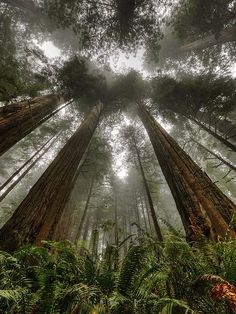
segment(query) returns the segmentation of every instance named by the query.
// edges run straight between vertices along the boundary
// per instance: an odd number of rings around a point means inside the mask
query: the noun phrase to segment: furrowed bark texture
[[[186,52],[194,50],[200,50],[208,48],[216,45],[234,41],[236,40],[236,27],[234,27],[227,29],[223,30],[218,34],[210,35],[202,39],[200,39],[182,46],[178,48],[179,52]]]
[[[180,214],[186,233],[187,240],[194,240],[200,236],[204,235],[210,238],[225,237],[228,231],[228,227],[236,208],[235,206],[210,179],[177,144],[168,134],[155,120],[142,104],[138,104],[138,113],[148,133],[161,168],[175,200],[177,208]],[[231,235],[235,237],[235,231],[231,231]]]
[[[62,98],[58,95],[51,94],[49,95],[37,97],[29,101],[26,101],[4,107],[2,109],[0,112],[0,156],[4,153],[11,147],[44,122],[51,116],[50,114],[61,104]]]
[[[44,173],[32,188],[26,197],[18,207],[13,215],[0,231],[0,248],[10,251],[17,249],[22,243],[29,243],[37,245],[41,245],[41,240],[50,239],[58,222],[73,187],[75,173],[86,149],[97,126],[102,109],[102,105],[96,105],[90,112],[79,128],[67,143]]]

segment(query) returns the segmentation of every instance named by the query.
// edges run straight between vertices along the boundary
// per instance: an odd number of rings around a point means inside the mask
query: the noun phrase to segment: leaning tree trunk
[[[48,119],[56,108],[61,104],[62,98],[58,95],[52,94],[48,95],[37,97],[29,101],[26,101],[7,106],[2,108],[0,112],[0,156],[4,153],[11,147],[44,122]]]
[[[208,127],[204,124],[196,119],[192,118],[188,118],[194,122],[205,131],[214,137],[218,140],[223,144],[235,152],[236,152],[236,145],[233,144],[226,139],[222,136],[218,134],[209,127]]]
[[[182,53],[188,52],[194,50],[196,51],[199,50],[205,49],[216,45],[234,41],[236,40],[236,26],[234,26],[234,27],[222,30],[219,34],[216,34],[210,35],[206,37],[184,45],[178,48],[178,51]]]
[[[0,197],[0,201],[1,203],[4,199],[13,189],[29,172],[41,159],[49,150],[57,140],[60,134],[59,133],[56,137],[54,136],[49,140],[52,141],[46,149],[44,151],[43,149],[45,146],[49,141],[41,147],[40,152],[38,152],[38,157],[30,164],[28,168],[27,168],[21,173],[19,177],[15,178],[16,177],[16,173],[20,173],[17,171],[13,174],[13,178],[12,175],[9,179],[15,179],[12,183],[4,192]],[[5,187],[5,183],[9,181],[8,179],[4,184]],[[22,170],[22,166],[20,169]],[[54,140],[51,139],[55,138],[54,139]],[[29,159],[32,160],[32,159],[33,158]],[[25,165],[24,163],[23,167]]]
[[[196,115],[196,119],[206,125],[207,125],[216,131],[220,132],[226,139],[232,141],[236,143],[236,126],[232,121],[225,119],[220,119],[213,114],[211,114],[207,112],[201,112],[199,111]]]
[[[46,141],[46,143],[41,146],[27,161],[12,174],[0,187],[0,191],[3,190],[13,179],[15,182],[15,179],[20,172],[29,164],[33,161],[33,160],[47,145],[55,136],[55,135],[50,138],[50,139]]]
[[[140,170],[145,190],[148,200],[150,210],[157,238],[159,241],[163,241],[163,238],[161,232],[156,215],[152,199],[150,191],[146,178],[141,160],[139,152],[134,136],[133,137],[133,141],[137,157]]]
[[[229,231],[228,227],[236,208],[235,206],[210,179],[177,144],[168,134],[155,120],[142,104],[138,104],[138,113],[148,133],[161,168],[175,200],[177,208],[179,212],[186,232],[186,236],[188,240],[196,240],[199,236],[204,235],[210,238],[215,238],[219,236],[224,238]],[[235,237],[236,233],[232,229],[231,235]]]
[[[90,202],[92,195],[94,184],[94,178],[91,178],[91,180],[88,193],[86,202],[84,210],[78,227],[78,231],[76,236],[75,238],[76,242],[80,239],[82,230],[87,216],[90,203]]]
[[[191,140],[204,150],[209,153],[220,161],[221,161],[221,164],[223,164],[230,168],[232,170],[236,172],[236,167],[223,158],[221,156],[210,150],[206,147],[197,141],[193,139],[191,139]]]
[[[10,251],[17,249],[23,243],[28,243],[40,245],[42,240],[50,239],[58,222],[73,187],[75,173],[86,149],[98,124],[102,109],[101,103],[93,108],[79,128],[59,153],[58,155],[40,178],[32,188],[26,197],[16,210],[13,215],[0,231],[0,248]]]

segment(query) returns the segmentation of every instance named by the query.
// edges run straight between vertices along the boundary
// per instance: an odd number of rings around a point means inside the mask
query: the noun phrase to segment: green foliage
[[[158,105],[161,110],[171,110],[177,113],[183,113],[186,115],[195,115],[199,110],[204,111],[208,111],[209,113],[220,114],[230,112],[234,107],[236,99],[235,86],[236,83],[234,78],[228,77],[218,77],[212,74],[207,74],[205,75],[192,76],[188,75],[183,76],[179,79],[176,79],[169,76],[163,76],[154,78],[151,83],[152,87],[152,93],[151,95],[153,104]]]
[[[214,284],[209,282],[202,282],[198,279],[207,274],[216,275],[236,286],[236,242],[232,240],[218,243],[203,240],[190,245],[177,237],[170,234],[168,240],[162,244],[151,243],[149,239],[141,245],[134,245],[130,247],[127,254],[120,263],[118,271],[114,269],[112,261],[115,257],[113,246],[108,246],[102,260],[93,261],[92,255],[82,247],[74,247],[68,242],[57,243],[45,241],[43,247],[24,246],[12,255],[4,252],[0,252],[0,305],[2,313],[32,313],[32,311],[39,313],[70,313],[74,312],[85,313],[138,313],[142,314],[155,313],[211,313],[222,314],[227,313],[231,305],[222,299],[214,300],[209,292]]]
[[[97,69],[89,63],[87,59],[81,58],[76,56],[69,60],[65,62],[63,66],[58,72],[58,80],[61,88],[64,92],[66,98],[71,99],[78,100],[78,99],[82,100],[81,102],[89,105],[92,104],[93,105],[100,101],[104,100],[104,96],[106,91],[106,83],[105,79]]]
[[[195,39],[203,37],[209,34],[217,34],[223,29],[228,26],[232,25],[233,21],[235,17],[235,2],[231,0],[213,0],[209,1],[201,0],[181,0],[172,20],[172,25],[176,34],[180,39],[184,40]]]
[[[89,53],[96,52],[103,52],[103,54],[108,54],[109,50],[118,48],[129,51],[135,49],[146,41],[146,38],[156,40],[160,34],[158,18],[156,12],[156,3],[152,0],[143,0],[139,1],[129,0],[120,0],[108,1],[102,0],[98,2],[95,0],[86,1],[88,0],[69,0],[71,1],[59,0],[55,1],[49,0],[44,0],[44,9],[51,19],[55,21],[58,27],[71,28],[78,37],[82,51]]]

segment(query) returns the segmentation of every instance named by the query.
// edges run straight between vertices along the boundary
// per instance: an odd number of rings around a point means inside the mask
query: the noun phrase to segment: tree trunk
[[[207,112],[198,112],[196,116],[196,119],[204,124],[205,124],[214,129],[216,130],[214,131],[219,131],[222,135],[226,137],[226,139],[232,141],[236,143],[236,125],[231,122],[230,120],[224,119],[219,119],[219,118],[214,116],[214,115]]]
[[[204,235],[210,238],[215,238],[219,236],[223,238],[229,232],[228,227],[236,208],[235,206],[197,165],[192,160],[178,145],[168,134],[155,120],[142,104],[138,104],[138,113],[147,131],[163,173],[169,186],[175,200],[177,208],[180,214],[186,233],[187,240],[196,240],[199,236]],[[231,235],[235,237],[235,231],[231,231]]]
[[[203,149],[215,157],[228,167],[234,171],[236,171],[236,167],[224,159],[219,155],[210,150],[206,147],[197,141],[193,139],[191,139],[192,141],[198,145]]]
[[[140,195],[140,200],[142,212],[144,224],[146,233],[149,233],[148,230],[146,217],[144,207],[143,201],[141,196]]]
[[[199,50],[205,49],[216,45],[234,41],[236,40],[236,26],[233,27],[228,29],[221,30],[220,34],[216,34],[207,36],[206,37],[184,45],[178,48],[178,51],[182,53],[188,52],[194,50],[196,51]]]
[[[21,171],[22,170],[39,154],[55,136],[55,135],[52,137],[35,152],[26,162],[11,175],[0,187],[0,191],[6,187]]]
[[[78,230],[76,237],[76,241],[80,239],[81,234],[83,226],[84,226],[85,220],[86,219],[89,206],[91,197],[92,195],[94,183],[94,178],[91,179],[91,180],[89,189],[86,202],[82,217],[81,216],[81,220],[79,225]]]
[[[207,132],[218,140],[229,148],[235,152],[236,152],[236,145],[235,145],[231,143],[226,139],[219,135],[201,122],[196,119],[192,118],[188,118],[194,122],[203,129],[203,130]]]
[[[76,207],[71,205],[74,205],[70,203],[70,197],[63,210],[63,212],[52,236],[52,240],[57,241],[70,240],[68,241],[75,242],[77,239],[73,235],[71,231],[72,231],[74,219],[74,214],[77,209],[78,211],[78,208],[74,208]],[[76,189],[77,180],[81,172],[81,170],[86,159],[88,154],[88,147],[82,158],[80,162],[73,180],[72,186]]]
[[[61,214],[73,187],[74,178],[76,170],[98,124],[102,109],[102,105],[96,105],[90,112],[79,128],[70,139],[41,177],[32,188],[26,197],[16,210],[13,215],[0,231],[0,248],[11,251],[18,248],[22,243],[29,243],[37,245],[41,245],[41,240],[50,239],[60,218]]]
[[[138,148],[134,136],[133,137],[133,141],[136,153],[138,160],[138,162],[142,178],[146,194],[147,194],[148,201],[150,209],[153,222],[156,234],[158,241],[163,241],[163,238],[161,232],[156,215],[152,199],[148,184],[146,178],[141,160]]]
[[[58,138],[60,134],[58,134],[58,135],[42,153],[37,157],[23,173],[14,181],[13,182],[0,197],[0,203],[13,189],[28,173],[34,166],[47,152],[52,146],[56,141]],[[49,140],[49,141],[41,147],[40,151],[42,151],[46,144],[54,138],[56,136],[52,136],[54,137]],[[20,173],[19,172],[21,171],[17,171],[12,175],[14,175],[12,179],[14,178],[16,172]],[[9,181],[8,179],[4,184],[5,186],[5,183]],[[23,167],[19,168],[22,169]]]
[[[61,104],[62,98],[58,95],[49,94],[49,95],[37,97],[29,101],[26,101],[4,107],[3,108],[0,113],[0,156],[4,153],[11,147],[44,122],[51,117],[52,112]]]

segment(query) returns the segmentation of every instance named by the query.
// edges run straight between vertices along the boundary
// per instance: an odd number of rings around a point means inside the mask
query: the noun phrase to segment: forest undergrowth
[[[154,242],[151,238],[145,237],[137,238],[130,246],[125,256],[120,255],[122,248],[109,244],[101,255],[97,258],[80,243],[76,246],[72,245],[69,241],[63,242],[45,241],[42,247],[28,245],[22,247],[11,255],[3,251],[0,254],[1,271],[0,276],[0,313],[120,313],[180,313],[235,313],[236,309],[236,241],[231,239],[220,242],[215,242],[204,239],[189,244],[181,237],[169,234],[163,243]]]

